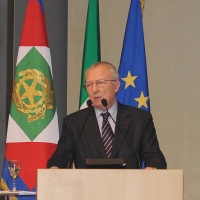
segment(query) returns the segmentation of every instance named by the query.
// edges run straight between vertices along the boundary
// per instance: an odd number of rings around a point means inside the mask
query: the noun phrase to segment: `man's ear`
[[[120,85],[120,81],[116,81],[115,84],[115,92],[117,93],[119,91]]]

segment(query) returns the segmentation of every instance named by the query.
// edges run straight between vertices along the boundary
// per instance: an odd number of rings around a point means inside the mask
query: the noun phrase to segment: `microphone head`
[[[87,105],[89,108],[92,104],[92,100],[88,99],[87,101]]]
[[[106,99],[102,99],[101,102],[104,107],[107,107],[108,104]]]

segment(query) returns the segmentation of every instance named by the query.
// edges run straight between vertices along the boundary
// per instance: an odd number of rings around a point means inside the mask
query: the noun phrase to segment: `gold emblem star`
[[[26,91],[22,94],[24,95],[21,95],[21,99],[23,99],[28,98],[30,103],[31,104],[33,104],[31,105],[35,104],[35,98],[36,96],[41,97],[45,96],[47,94],[44,94],[44,92],[36,90],[36,85],[38,84],[37,80],[33,80],[32,84],[30,86],[25,83],[25,82],[22,84],[25,90]]]
[[[129,86],[131,86],[135,87],[134,80],[138,77],[136,76],[132,76],[129,70],[127,76],[127,77],[121,79],[126,82],[125,89]]]
[[[148,108],[147,103],[147,99],[148,101],[149,97],[145,97],[142,91],[141,94],[139,98],[135,98],[135,99],[139,104],[138,103],[138,108],[142,107],[143,106],[147,108]]]

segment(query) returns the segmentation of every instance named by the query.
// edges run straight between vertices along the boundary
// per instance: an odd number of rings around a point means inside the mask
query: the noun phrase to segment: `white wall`
[[[200,1],[194,0],[146,0],[145,9],[143,18],[146,48],[147,63],[151,108],[161,148],[167,159],[168,168],[173,169],[184,169],[184,200],[199,200],[200,196],[200,192],[199,188],[200,182],[200,172],[199,168],[200,164],[200,113],[200,49]],[[69,0],[69,24],[68,47],[68,85],[67,104],[68,113],[74,112],[78,109],[80,78],[85,24],[87,8],[87,0]],[[124,33],[130,0],[99,0],[100,4],[101,39],[102,59],[111,62],[118,68],[119,63]]]

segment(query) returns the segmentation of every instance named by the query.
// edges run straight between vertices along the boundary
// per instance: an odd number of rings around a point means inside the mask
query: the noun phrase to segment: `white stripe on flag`
[[[16,65],[16,67],[19,63],[30,50],[31,50],[32,46],[26,46],[24,47],[19,47],[17,60]]]
[[[85,102],[81,105],[80,110],[88,107],[87,102],[87,100],[90,98],[87,98]]]
[[[58,123],[57,110],[54,115],[54,117],[48,126],[35,138],[34,142],[46,142],[53,143],[57,144],[58,142],[59,137],[59,133],[58,129],[59,131]]]
[[[37,136],[33,142],[44,142],[53,143],[57,144],[59,138],[58,127],[58,123],[55,123],[58,121],[57,117],[57,113],[56,111],[54,117],[48,126]],[[9,116],[9,123],[7,134],[7,138],[6,143],[19,142],[31,142],[31,141],[26,135],[24,132],[12,118],[13,117]]]
[[[51,60],[50,49],[48,47],[42,46],[35,46],[35,47],[38,51],[44,58],[48,64],[49,65],[52,77],[53,77],[52,70],[52,65]],[[24,57],[33,47],[34,46],[20,46],[19,48],[17,61],[16,65],[20,64],[19,63]]]
[[[31,141],[26,135],[22,129],[20,127],[13,119],[9,114],[8,126],[7,135],[6,143],[19,142],[29,142]]]

